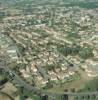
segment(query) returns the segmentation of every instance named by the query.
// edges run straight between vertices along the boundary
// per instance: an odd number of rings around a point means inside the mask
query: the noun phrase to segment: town
[[[62,2],[61,1],[59,5],[52,4],[48,4],[44,5],[40,4],[34,5],[31,0],[27,1],[25,0],[24,5],[22,1],[23,0],[17,1],[19,0],[15,0],[15,4],[13,3],[12,2],[12,7],[6,4],[1,2],[0,11],[0,56],[7,60],[6,61],[7,66],[19,75],[21,79],[22,79],[27,83],[32,86],[48,91],[61,92],[65,90],[66,89],[75,89],[75,91],[77,91],[83,87],[85,86],[86,82],[87,82],[98,76],[98,21],[98,7],[94,6],[95,8],[85,8],[77,6],[70,6],[70,4],[66,4]],[[72,84],[70,85],[65,85],[67,84]],[[62,99],[57,99],[60,100]],[[96,100],[98,99],[93,99]]]

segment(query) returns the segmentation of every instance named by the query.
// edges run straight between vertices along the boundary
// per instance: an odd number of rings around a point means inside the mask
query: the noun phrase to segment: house
[[[67,67],[66,66],[62,66],[61,69],[63,71],[67,70]]]
[[[55,75],[57,74],[53,71],[48,71],[48,74],[51,75]]]
[[[48,82],[48,81],[43,79],[42,82],[41,80],[42,85],[46,85]]]
[[[39,77],[39,75],[35,78],[39,81],[42,81],[43,79],[44,78],[40,75]]]
[[[36,61],[37,65],[41,65],[42,63],[41,59],[37,60]]]
[[[43,57],[43,54],[38,54],[39,59],[40,58]]]
[[[90,77],[94,77],[98,76],[98,74],[92,74],[88,73],[87,75]]]
[[[7,50],[7,53],[16,53],[16,50]]]
[[[48,60],[49,59],[43,59],[43,61],[45,64]]]
[[[89,67],[85,64],[81,64],[83,65],[81,67],[85,69]]]
[[[57,76],[59,79],[63,80],[65,77],[64,73],[58,73]]]
[[[39,24],[34,26],[36,26],[36,28],[46,27],[45,26],[47,25],[43,24]]]
[[[12,60],[17,60],[18,58],[18,56],[16,56],[8,55],[11,56]]]
[[[31,70],[35,72],[37,72],[37,69],[35,64],[32,64],[31,66]]]
[[[44,54],[45,56],[49,56],[49,52],[46,52],[45,50]]]
[[[98,51],[97,50],[93,50],[93,53],[96,58],[98,58]]]
[[[60,68],[56,68],[55,70],[58,74],[60,72]]]
[[[55,81],[58,80],[56,75],[53,74],[49,77],[51,77],[51,81]]]
[[[23,77],[26,78],[30,78],[30,75],[26,73],[23,73]]]
[[[75,73],[76,72],[70,71],[69,70],[69,75],[74,75]]]
[[[49,58],[50,61],[54,61],[54,59],[51,55]]]
[[[98,30],[98,22],[95,26],[96,30],[97,32]]]
[[[47,62],[49,66],[50,65],[54,63],[50,61],[49,61]]]
[[[98,62],[94,61],[90,59],[89,59],[85,61],[87,62],[86,63],[89,65],[96,66],[98,63]]]
[[[30,76],[26,70],[22,69],[19,71],[21,72],[23,77],[25,78],[29,78]]]
[[[65,74],[65,78],[67,78],[71,76],[69,74]]]

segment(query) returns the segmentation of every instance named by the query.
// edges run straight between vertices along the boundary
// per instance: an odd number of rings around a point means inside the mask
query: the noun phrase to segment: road
[[[33,92],[37,92],[42,94],[51,95],[64,95],[65,94],[75,96],[79,96],[92,95],[98,95],[98,91],[90,92],[84,92],[76,93],[78,92],[73,93],[69,92],[51,92],[44,90],[39,89],[41,88],[34,87],[30,85],[21,79],[19,75],[18,75],[13,71],[9,68],[4,66],[0,66],[0,69],[5,69],[3,70],[11,75],[9,76],[12,76],[14,80],[15,80],[17,84],[26,89],[29,91],[31,91],[33,94]]]
[[[39,72],[44,78],[45,79],[48,81],[49,77],[50,78],[44,69],[40,66],[36,66]]]

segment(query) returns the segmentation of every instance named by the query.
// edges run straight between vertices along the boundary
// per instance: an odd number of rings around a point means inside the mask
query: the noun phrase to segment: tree
[[[54,65],[52,63],[51,65],[47,65],[46,68],[46,69],[51,71],[52,70],[54,69]]]
[[[42,97],[41,95],[41,100],[48,100],[48,95],[43,95]]]
[[[79,56],[84,59],[86,59],[94,56],[93,51],[92,53],[92,49],[88,48],[82,48],[79,52]]]

